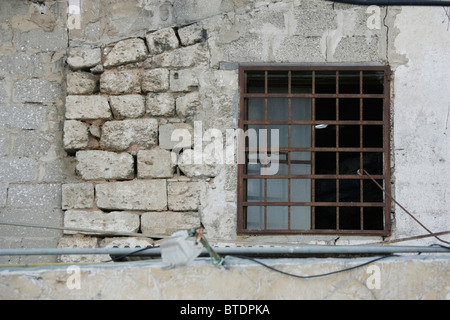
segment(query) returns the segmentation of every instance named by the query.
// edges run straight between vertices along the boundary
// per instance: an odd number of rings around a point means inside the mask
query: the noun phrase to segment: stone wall
[[[76,178],[72,173],[75,164],[72,158],[67,158],[62,143],[62,125],[65,101],[65,59],[68,40],[66,19],[67,3],[62,1],[46,1],[44,5],[29,1],[21,1],[1,0],[0,5],[0,188],[0,222],[36,224],[61,227],[63,218],[61,206],[61,184]],[[22,228],[0,226],[0,248],[6,248],[56,247],[62,232],[53,230]],[[54,257],[29,257],[17,258],[0,257],[0,263],[29,263],[34,261],[49,262],[54,261]]]

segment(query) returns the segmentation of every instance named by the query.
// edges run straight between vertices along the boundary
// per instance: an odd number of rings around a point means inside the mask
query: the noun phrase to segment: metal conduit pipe
[[[450,1],[440,1],[432,0],[428,1],[424,0],[325,0],[325,1],[341,3],[368,6],[372,5],[383,6],[450,6]]]
[[[297,247],[213,247],[214,251],[220,255],[236,255],[269,256],[298,255],[331,254],[384,254],[407,253],[450,253],[450,248],[442,246],[299,246]],[[155,247],[156,248],[141,249],[137,254],[136,252],[140,248],[77,248],[43,249],[0,249],[0,256],[37,255],[110,255],[118,256],[135,254],[140,256],[161,257],[161,248]],[[205,248],[202,253],[203,257],[209,254]]]

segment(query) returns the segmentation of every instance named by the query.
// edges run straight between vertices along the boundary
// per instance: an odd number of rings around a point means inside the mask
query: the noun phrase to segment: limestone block
[[[221,168],[223,165],[223,159],[216,159],[215,154],[210,154],[203,152],[200,154],[195,154],[193,149],[187,149],[182,153],[178,159],[178,166],[183,173],[187,176],[191,178],[211,178],[217,176],[220,172]]]
[[[150,150],[140,150],[137,155],[137,162],[138,178],[169,178],[173,177],[174,173],[175,165],[171,159],[171,152],[158,147]]]
[[[184,46],[192,45],[194,44],[202,41],[203,27],[199,24],[193,24],[188,26],[178,29],[178,33],[181,41],[181,44]]]
[[[71,95],[66,97],[66,119],[86,120],[90,120],[103,119],[108,120],[112,118],[112,114],[110,108],[107,98],[102,96],[79,96]]]
[[[146,102],[146,113],[151,116],[173,116],[175,113],[175,99],[172,93],[160,93],[158,94],[148,94]]]
[[[102,184],[97,184],[95,188],[97,198],[96,202],[98,207],[102,209],[115,210],[136,210],[159,211],[167,210],[167,185],[166,180],[159,179],[157,180],[137,180],[122,182],[114,182]]]
[[[178,116],[188,118],[192,118],[198,113],[201,108],[201,104],[199,94],[198,92],[192,92],[178,98],[177,97],[176,104],[176,112]]]
[[[100,231],[130,232],[138,232],[140,225],[140,218],[138,214],[124,211],[105,213],[101,211],[93,211],[69,210],[64,213],[64,225],[65,227],[86,229]],[[81,232],[83,234],[89,234],[94,235],[99,233],[91,232]],[[65,231],[66,234],[80,233],[80,232],[70,231]]]
[[[147,43],[151,54],[154,55],[161,53],[165,51],[174,49],[179,47],[179,42],[173,29],[171,28],[166,28],[152,33],[148,33],[146,36]]]
[[[143,233],[150,234],[166,235],[169,236],[178,231],[183,230],[190,229],[194,227],[198,227],[200,224],[200,216],[198,212],[147,212],[142,214],[141,219],[141,230]]]
[[[72,72],[67,75],[67,93],[70,95],[84,95],[93,94],[99,91],[99,77],[90,73],[86,72]]]
[[[169,210],[174,211],[187,211],[198,210],[200,206],[202,197],[206,189],[206,182],[192,182],[178,181],[176,182],[169,182],[167,191],[168,195],[168,206]]]
[[[171,91],[182,92],[187,92],[197,90],[199,85],[199,81],[195,71],[190,69],[185,70],[178,70],[170,72],[170,87]]]
[[[93,207],[94,199],[94,187],[92,183],[74,183],[70,184],[62,184],[62,207],[64,210],[69,209],[87,209]]]
[[[109,67],[116,66],[139,61],[144,60],[147,56],[147,48],[143,40],[138,38],[133,38],[120,41],[115,45],[107,56],[104,65],[105,67]]]
[[[126,247],[133,248],[145,248],[153,245],[153,241],[150,239],[145,238],[141,237],[118,237],[116,238],[106,238],[101,241],[99,245],[99,247],[104,248],[128,248]]]
[[[60,239],[57,246],[59,248],[98,248],[98,241],[96,237],[92,237],[79,234],[75,235],[67,235]],[[58,260],[63,263],[98,263],[110,260],[110,255],[61,255]]]
[[[102,136],[100,141],[100,145],[105,148],[120,151],[126,150],[133,146],[140,148],[149,149],[158,143],[158,121],[155,119],[129,119],[131,120],[111,121],[105,123],[102,128]]]
[[[145,113],[145,98],[140,95],[133,94],[133,95],[114,96],[110,96],[110,103],[112,111],[116,119],[137,118],[142,117]]]
[[[101,75],[100,82],[100,91],[107,94],[114,95],[126,94],[139,93],[141,92],[141,78],[142,72],[137,69],[131,69],[129,70],[107,70]]]
[[[182,123],[168,123],[160,126],[159,131],[159,146],[164,149],[171,150],[175,148],[190,148],[193,144],[194,129],[190,124]]]
[[[158,55],[154,56],[153,62],[157,67],[162,68],[189,68],[200,64],[208,61],[208,52],[206,46],[203,46],[203,44],[197,44],[192,46],[184,47],[162,53]]]
[[[66,120],[64,123],[64,127],[63,144],[65,150],[77,150],[87,148],[89,144],[89,140],[88,125],[83,122],[75,120]]]
[[[134,159],[132,155],[128,153],[123,153],[119,154],[111,152],[98,150],[77,151],[76,158],[77,162],[76,169],[77,173],[85,180],[108,179],[129,179],[134,177]]]
[[[67,61],[70,67],[74,69],[80,69],[94,67],[99,64],[101,64],[101,48],[92,48],[88,46],[83,46],[81,47],[75,47],[70,49],[69,54]]]
[[[160,68],[158,69],[153,69],[145,70],[143,74],[142,81],[142,91],[146,93],[149,92],[158,92],[167,91],[169,88],[169,71],[165,69]]]

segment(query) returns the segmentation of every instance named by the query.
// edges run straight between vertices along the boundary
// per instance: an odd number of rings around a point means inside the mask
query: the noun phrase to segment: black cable
[[[389,255],[381,257],[376,258],[362,264],[352,267],[327,273],[315,275],[307,276],[297,275],[286,272],[283,271],[270,266],[256,259],[250,257],[244,256],[234,256],[235,255],[231,256],[233,257],[241,259],[249,260],[259,264],[273,271],[278,272],[285,275],[297,278],[306,279],[321,277],[327,276],[339,273],[345,272],[365,266],[380,260],[385,259],[391,257],[398,257],[398,255]]]

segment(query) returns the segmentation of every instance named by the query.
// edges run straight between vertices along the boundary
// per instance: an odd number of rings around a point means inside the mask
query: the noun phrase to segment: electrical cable
[[[111,259],[102,263],[105,263],[114,262],[122,260],[122,259],[132,255],[134,255],[140,252],[150,249],[155,248],[152,246],[148,246],[144,248],[141,248],[137,250],[121,256],[117,257],[112,257],[111,255]]]
[[[306,276],[293,274],[277,269],[262,262],[256,259],[250,257],[244,256],[238,256],[232,255],[234,256],[229,256],[231,257],[248,260],[252,261],[265,267],[271,270],[291,277],[303,279],[309,279],[314,278],[323,277],[339,273],[346,272],[359,268],[387,258],[394,257],[400,257],[397,255],[389,255],[381,257],[376,258],[362,264],[355,266],[339,270],[327,273],[314,275],[308,275]]]

